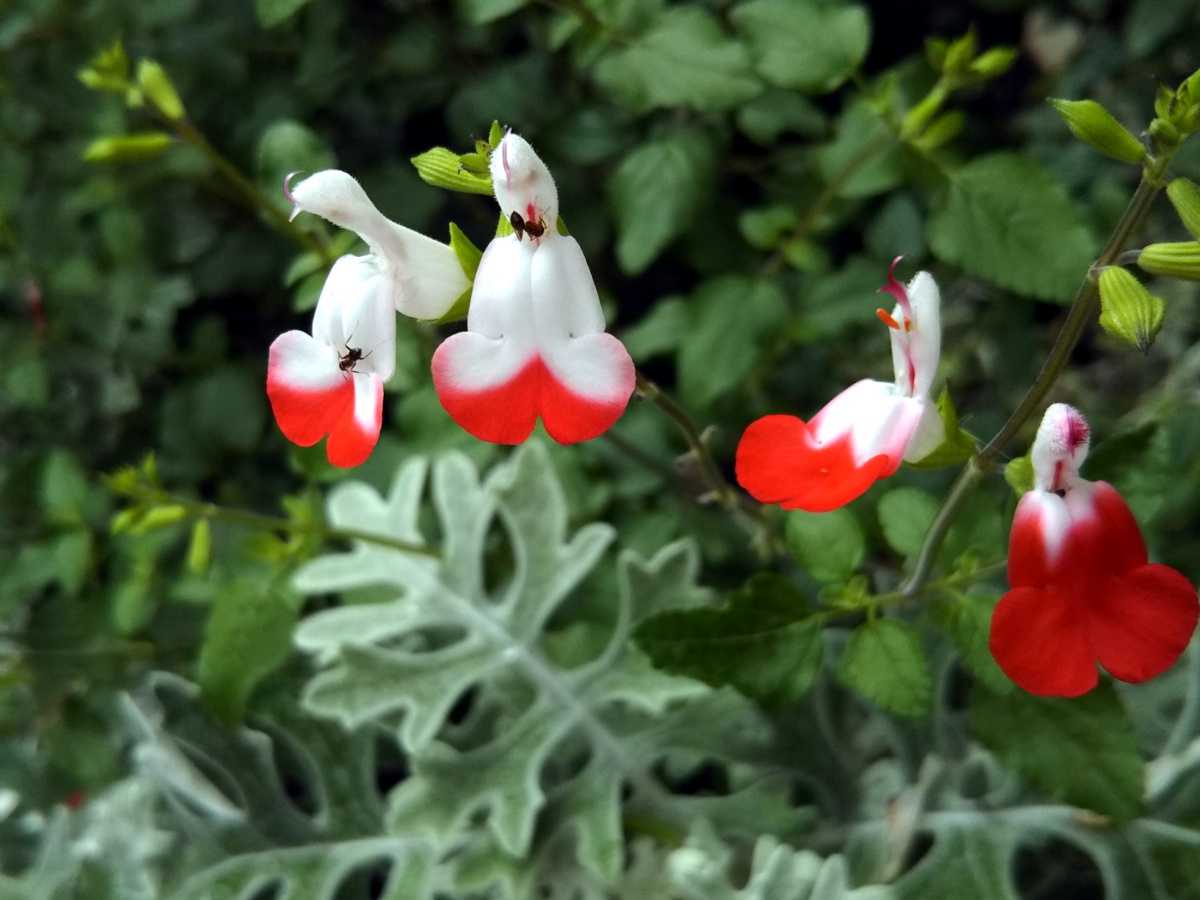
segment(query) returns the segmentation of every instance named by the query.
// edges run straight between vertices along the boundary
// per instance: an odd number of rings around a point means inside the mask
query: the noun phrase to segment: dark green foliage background
[[[356,2],[325,0],[11,0],[0,7],[0,610],[7,657],[0,681],[5,777],[33,810],[103,788],[128,766],[110,719],[111,698],[154,667],[200,678],[218,715],[240,718],[251,683],[284,661],[297,604],[274,567],[286,556],[245,531],[216,527],[213,568],[203,577],[183,573],[187,529],[112,537],[107,522],[117,507],[99,477],[154,450],[163,481],[180,493],[271,513],[285,494],[313,510],[327,484],[348,476],[284,442],[272,422],[263,387],[267,347],[276,334],[306,322],[320,277],[284,282],[301,248],[240,202],[199,153],[182,144],[150,162],[85,164],[81,153],[93,138],[157,128],[147,114],[81,85],[75,72],[118,37],[131,57],[161,61],[199,129],[281,208],[281,174],[336,165],[356,175],[385,215],[445,241],[452,219],[482,248],[496,224],[488,198],[440,191],[421,182],[408,158],[438,144],[466,152],[495,118],[529,138],[557,177],[565,221],[584,246],[610,318],[640,367],[712,431],[713,452],[727,472],[740,430],[757,415],[787,410],[806,417],[851,380],[890,375],[885,333],[872,314],[889,259],[904,253],[903,275],[929,267],[943,288],[943,369],[964,427],[982,438],[994,433],[1034,376],[1078,281],[1133,190],[1138,174],[1073,140],[1045,97],[1097,98],[1136,133],[1150,120],[1156,83],[1175,85],[1200,65],[1198,12],[1187,0],[1072,0],[1041,11],[1019,0],[874,5],[861,85],[801,72],[802,94],[771,84],[771,68],[751,69],[752,15],[721,0],[682,4],[670,14],[704,19],[674,51],[696,59],[680,73],[637,42],[664,14],[655,0]],[[1089,415],[1096,441],[1086,475],[1115,482],[1138,512],[1153,556],[1200,580],[1200,352],[1200,308],[1194,284],[1159,280],[1151,288],[1168,302],[1165,328],[1145,357],[1092,328],[1053,394]],[[617,526],[620,546],[650,553],[678,536],[700,541],[705,581],[748,603],[745,582],[760,566],[743,533],[720,513],[689,501],[698,489],[684,464],[681,483],[604,440],[550,454],[568,492],[574,525],[601,519]],[[957,37],[974,25],[981,46],[1018,45],[1019,61],[999,79],[955,94],[947,107],[965,112],[965,129],[928,158],[896,146],[836,190],[802,244],[787,240],[875,123],[854,97],[891,69],[910,104],[935,80],[921,50],[927,36]],[[387,393],[384,436],[371,462],[349,476],[384,488],[403,459],[459,447],[483,465],[508,453],[465,437],[440,410],[428,379],[428,355],[447,329],[401,320],[399,372]],[[907,470],[857,504],[847,570],[825,578],[796,539],[806,595],[865,571],[878,592],[892,589],[919,534],[902,533],[928,498],[879,500],[900,485],[941,496],[952,472]],[[1018,201],[1004,231],[1026,255],[1014,269],[984,236],[964,241],[953,194],[967,171],[1000,192],[1062,193],[1052,214]],[[1012,492],[996,476],[967,510],[943,561],[1002,559]],[[669,421],[636,399],[615,433],[663,467],[684,449]],[[1027,896],[1097,896],[1095,881],[1060,870],[1049,855],[1031,858],[1021,884],[1051,884]],[[1187,239],[1163,198],[1139,241]],[[1200,147],[1186,146],[1174,171],[1200,177]],[[260,653],[268,660],[229,675],[227,655]],[[978,627],[940,623],[942,630],[978,647]],[[262,629],[262,645],[237,646],[239,629]],[[979,158],[1003,151],[1009,159],[979,176]],[[32,771],[15,766],[29,740],[38,746]],[[778,684],[763,689],[775,705],[793,698]],[[898,706],[926,708],[930,697],[904,697]],[[978,715],[1007,716],[999,700]],[[979,679],[987,657],[965,661]]]

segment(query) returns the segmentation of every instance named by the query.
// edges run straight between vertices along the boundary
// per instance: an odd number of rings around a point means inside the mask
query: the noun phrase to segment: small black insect
[[[544,234],[546,230],[546,225],[544,219],[539,218],[538,222],[528,221],[524,223],[524,231],[533,239],[541,238]]]
[[[522,239],[527,227],[525,221],[518,211],[514,210],[509,217],[510,224],[517,236],[519,241]]]
[[[355,366],[360,361],[364,360],[370,356],[370,352],[364,354],[361,348],[355,348],[351,347],[347,344],[345,353],[340,356],[339,363],[339,369],[344,372],[356,372]]]

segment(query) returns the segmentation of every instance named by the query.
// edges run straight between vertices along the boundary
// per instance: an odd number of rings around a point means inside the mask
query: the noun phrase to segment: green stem
[[[1038,409],[1067,365],[1078,342],[1096,314],[1099,298],[1098,286],[1092,275],[1093,269],[1114,264],[1134,231],[1142,225],[1162,185],[1162,176],[1170,160],[1167,156],[1149,163],[1132,198],[1101,253],[1080,284],[1066,319],[1035,380],[1003,426],[963,469],[926,535],[913,573],[902,591],[907,597],[915,596],[928,578],[941,545],[962,503],[985,473],[993,467],[1005,447]]]
[[[436,558],[440,557],[440,551],[422,545],[392,538],[365,530],[331,527],[318,523],[303,523],[282,517],[269,515],[171,495],[156,494],[154,499],[157,503],[182,506],[191,518],[218,520],[262,530],[307,534],[326,540],[361,541],[394,550]]]
[[[225,179],[250,209],[259,213],[278,231],[305,249],[315,253],[327,263],[331,262],[329,249],[325,241],[314,234],[299,227],[264,196],[254,183],[241,172],[238,167],[220,153],[196,127],[186,117],[175,120],[165,120],[174,130],[179,138],[199,150],[209,162]]]
[[[714,499],[747,531],[763,542],[763,546],[772,554],[780,550],[778,543],[772,536],[763,509],[746,498],[728,482],[717,465],[698,428],[686,411],[654,382],[638,372],[637,377],[637,391],[640,396],[651,402],[663,412],[675,423],[697,461],[700,468],[700,474]]]

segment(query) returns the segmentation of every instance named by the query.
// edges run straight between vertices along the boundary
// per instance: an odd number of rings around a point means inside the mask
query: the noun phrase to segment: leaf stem
[[[162,117],[162,121],[172,128],[180,139],[199,150],[218,173],[229,183],[245,205],[253,211],[257,212],[276,230],[296,243],[304,249],[315,253],[328,264],[332,262],[327,241],[313,233],[299,227],[276,206],[267,199],[253,182],[232,162],[218,151],[187,117],[171,120]]]
[[[1076,293],[1067,316],[1036,378],[1004,425],[962,470],[926,535],[912,575],[902,591],[909,598],[919,592],[931,573],[940,547],[962,503],[985,473],[991,470],[1005,447],[1039,408],[1067,365],[1074,350],[1087,327],[1095,317],[1099,298],[1098,286],[1091,273],[1095,268],[1113,264],[1119,257],[1131,234],[1143,224],[1155,198],[1163,186],[1162,179],[1170,157],[1166,155],[1149,163],[1134,194],[1098,258],[1085,275]]]

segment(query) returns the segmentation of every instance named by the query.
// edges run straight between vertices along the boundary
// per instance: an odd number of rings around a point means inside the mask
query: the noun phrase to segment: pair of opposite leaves
[[[272,343],[266,387],[276,419],[287,438],[306,447],[328,436],[327,455],[334,465],[355,466],[371,454],[381,427],[383,386],[395,368],[395,311],[421,319],[439,319],[469,286],[472,290],[466,330],[447,338],[433,355],[432,372],[440,403],[458,424],[479,439],[512,445],[529,437],[539,416],[551,437],[568,444],[600,436],[621,416],[635,385],[635,369],[622,343],[607,333],[594,281],[576,240],[557,233],[558,203],[554,179],[526,141],[509,132],[493,153],[490,164],[495,194],[506,220],[534,226],[491,241],[470,286],[451,248],[384,218],[352,177],[334,169],[309,177],[290,194],[297,212],[310,211],[361,235],[371,252],[339,258],[327,278],[314,314],[312,334],[290,330]],[[1047,411],[1033,447],[1036,486],[1023,497],[1014,518],[1008,563],[1010,586],[992,618],[990,646],[999,664],[1014,681],[1032,693],[1075,696],[1096,686],[1098,662],[1119,679],[1136,682],[1152,678],[1174,663],[1192,636],[1200,609],[1194,587],[1173,568],[1149,565],[1141,533],[1123,498],[1109,485],[1078,477],[1088,444],[1088,427],[1079,412],[1058,403]],[[946,437],[931,392],[940,354],[940,297],[931,275],[919,272],[906,287],[895,280],[893,263],[885,289],[897,302],[892,312],[876,311],[890,331],[895,382],[863,379],[838,394],[808,422],[789,415],[767,415],[749,426],[738,444],[736,468],[739,483],[761,502],[820,513],[846,505],[907,461],[920,460]]]

